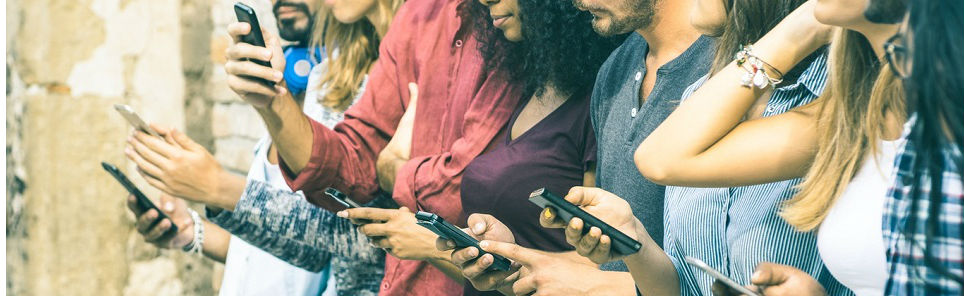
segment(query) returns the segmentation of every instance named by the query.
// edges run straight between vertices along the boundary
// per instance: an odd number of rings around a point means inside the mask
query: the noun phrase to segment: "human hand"
[[[390,254],[400,259],[409,260],[426,260],[433,259],[448,260],[449,256],[448,252],[442,252],[435,249],[435,241],[438,236],[429,230],[417,225],[415,216],[407,207],[398,209],[360,208],[349,209],[338,212],[337,216],[351,220],[353,224],[362,225],[358,230],[370,239],[372,246],[385,249]]]
[[[752,291],[759,291],[760,295],[774,296],[785,295],[804,295],[819,296],[826,295],[824,288],[812,277],[808,274],[794,267],[772,263],[766,262],[759,264],[751,278],[752,285],[746,287]],[[740,293],[718,282],[714,282],[713,289],[714,295],[739,295]]]
[[[183,200],[162,194],[158,203],[159,207],[170,218],[157,222],[156,221],[160,216],[156,209],[150,209],[144,212],[137,203],[136,199],[133,195],[129,195],[127,201],[128,209],[136,216],[136,229],[141,234],[145,241],[154,245],[160,248],[171,249],[181,249],[194,239],[194,224],[192,218],[187,210],[187,205]],[[177,233],[168,233],[172,225],[176,225],[178,230]]]
[[[402,167],[411,157],[411,148],[413,129],[418,97],[418,86],[414,83],[409,83],[410,97],[409,105],[401,118],[394,134],[392,138],[386,146],[379,154],[377,161],[377,179],[382,190],[388,192],[392,192],[398,169]]]
[[[631,281],[625,285],[620,282],[614,282],[613,274],[599,270],[597,266],[564,258],[559,254],[549,253],[522,247],[515,244],[485,240],[480,242],[480,246],[484,251],[503,256],[523,266],[519,271],[518,278],[512,286],[512,292],[517,295],[635,295],[635,288]]]
[[[785,54],[796,55],[798,60],[803,58],[809,55],[819,48],[830,43],[835,27],[824,24],[818,21],[814,15],[814,10],[816,6],[816,0],[810,0],[800,6],[789,14],[768,33],[764,38],[775,38],[775,42],[780,45],[779,53]],[[785,74],[791,69],[789,68],[781,69]]]
[[[248,34],[252,29],[249,23],[243,22],[239,22],[228,25],[227,31],[235,43],[227,48],[225,54],[227,61],[224,66],[225,70],[229,76],[227,80],[229,87],[244,100],[257,108],[267,108],[276,96],[285,94],[287,90],[284,86],[283,75],[286,63],[279,38],[267,30],[261,28],[266,47],[259,47],[240,41],[241,37]],[[260,65],[250,60],[266,61],[270,63],[271,67]],[[276,83],[273,85],[269,85],[257,79],[261,79]]]
[[[565,199],[625,234],[638,240],[648,235],[641,223],[633,214],[631,207],[625,200],[607,191],[593,187],[572,187]],[[588,232],[582,232],[585,226],[583,221],[579,218],[573,218],[569,221],[564,221],[550,208],[546,208],[540,216],[540,225],[549,228],[565,228],[567,242],[575,247],[578,254],[588,258],[595,263],[600,264],[612,261],[619,260],[622,256],[612,251],[611,238],[607,235],[603,235],[601,230],[597,227],[591,227]]]
[[[480,257],[480,250],[474,247],[467,247],[454,250],[451,255],[451,262],[462,270],[463,276],[467,278],[477,290],[486,291],[501,289],[514,283],[519,276],[517,272],[521,265],[515,264],[507,271],[487,271],[486,269],[494,263],[494,257],[490,254],[485,254]],[[468,218],[469,229],[462,230],[477,240],[489,240],[515,244],[513,233],[504,224],[491,215],[483,214],[471,214]],[[439,237],[436,242],[437,249],[441,251],[452,250],[456,248],[455,242]]]
[[[193,141],[181,132],[176,130],[169,130],[156,125],[150,126],[165,138],[160,139],[136,130],[128,140],[128,146],[125,152],[126,156],[137,164],[139,173],[145,178],[150,185],[168,194],[190,200],[207,204],[214,203],[219,198],[220,180],[228,174],[206,149]]]

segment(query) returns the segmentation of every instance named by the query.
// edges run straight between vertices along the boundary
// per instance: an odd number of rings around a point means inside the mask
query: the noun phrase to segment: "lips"
[[[495,27],[499,27],[505,23],[511,16],[512,15],[492,15],[493,24]]]

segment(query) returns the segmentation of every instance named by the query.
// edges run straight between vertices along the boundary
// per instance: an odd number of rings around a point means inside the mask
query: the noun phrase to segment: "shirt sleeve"
[[[283,188],[273,187],[263,181],[249,180],[244,192],[234,211],[222,211],[216,214],[208,212],[209,219],[234,235],[259,248],[281,259],[299,267],[312,271],[318,271],[328,264],[330,255],[375,263],[384,259],[384,253],[379,249],[372,248],[367,238],[362,234],[346,219],[339,218],[332,213],[309,204],[300,193],[295,193]]]
[[[370,71],[366,88],[361,98],[345,112],[345,119],[332,130],[313,120],[310,121],[312,129],[312,152],[308,162],[303,170],[297,174],[293,174],[283,159],[279,160],[284,177],[292,189],[303,191],[310,202],[326,209],[334,211],[344,209],[341,205],[325,197],[323,191],[329,187],[337,189],[346,194],[359,203],[366,203],[374,199],[379,188],[376,178],[376,162],[378,154],[386,146],[407,106],[409,98],[407,83],[415,81],[413,71],[400,72],[400,69],[412,70],[411,60],[399,61],[395,59],[396,50],[401,52],[398,56],[411,56],[404,53],[408,50],[407,40],[408,34],[387,34],[380,48],[380,55]],[[393,32],[405,32],[404,28],[396,28],[393,22]]]

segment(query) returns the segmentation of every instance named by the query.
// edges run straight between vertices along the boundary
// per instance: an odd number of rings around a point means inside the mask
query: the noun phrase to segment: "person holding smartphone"
[[[261,139],[255,150],[255,160],[246,180],[222,169],[208,152],[179,132],[154,127],[166,135],[166,141],[159,141],[141,133],[133,138],[129,156],[136,161],[149,182],[167,193],[205,204],[217,214],[208,216],[215,224],[205,220],[200,222],[204,230],[203,253],[221,254],[211,258],[224,262],[226,252],[227,262],[221,294],[228,295],[272,293],[318,295],[323,288],[329,294],[375,295],[382,275],[383,253],[379,250],[369,247],[366,239],[354,232],[352,226],[329,213],[310,206],[301,196],[289,190],[280,175],[269,138]],[[357,98],[352,91],[337,96],[324,97],[322,74],[326,73],[327,66],[314,66],[309,75],[292,68],[303,67],[323,58],[309,55],[323,46],[324,22],[329,21],[328,11],[313,12],[322,5],[320,1],[275,1],[274,6],[281,36],[295,43],[285,51],[288,66],[284,74],[287,90],[308,98],[304,109],[320,121],[332,126],[340,120],[341,112]],[[185,237],[192,237],[193,232],[182,230],[178,236],[170,238],[155,235],[169,224],[162,223],[152,229],[146,229],[157,215],[150,213],[141,214],[132,208],[139,215],[138,230],[144,228],[145,239],[163,247],[179,246]],[[293,217],[296,225],[301,225],[303,234],[307,225],[328,225],[325,235],[311,236],[314,241],[278,239],[283,236],[292,236],[298,233],[274,233],[269,230],[283,220],[278,217]],[[357,61],[359,68],[344,68],[343,73],[355,75],[338,83],[341,88],[364,83],[364,61],[370,63],[375,58],[369,55]],[[372,25],[362,22],[358,24],[330,25],[328,31],[337,33]],[[182,200],[164,202],[173,215],[187,215]],[[249,196],[281,196],[270,203],[261,202],[253,204],[251,198],[243,199],[245,192]],[[331,277],[308,272],[283,261],[279,257],[307,270],[331,270]],[[309,274],[320,280],[306,281],[298,274]],[[221,237],[230,237],[230,245],[221,242]],[[300,252],[283,251],[292,247]],[[312,248],[305,248],[306,243],[314,243]]]

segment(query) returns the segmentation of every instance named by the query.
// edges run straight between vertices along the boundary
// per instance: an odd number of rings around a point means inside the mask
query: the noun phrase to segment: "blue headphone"
[[[320,48],[315,48],[313,53],[306,47],[289,47],[284,50],[284,54],[286,59],[286,65],[284,73],[284,78],[287,84],[288,90],[294,95],[303,93],[307,88],[309,75],[313,67],[321,61],[322,51]]]

